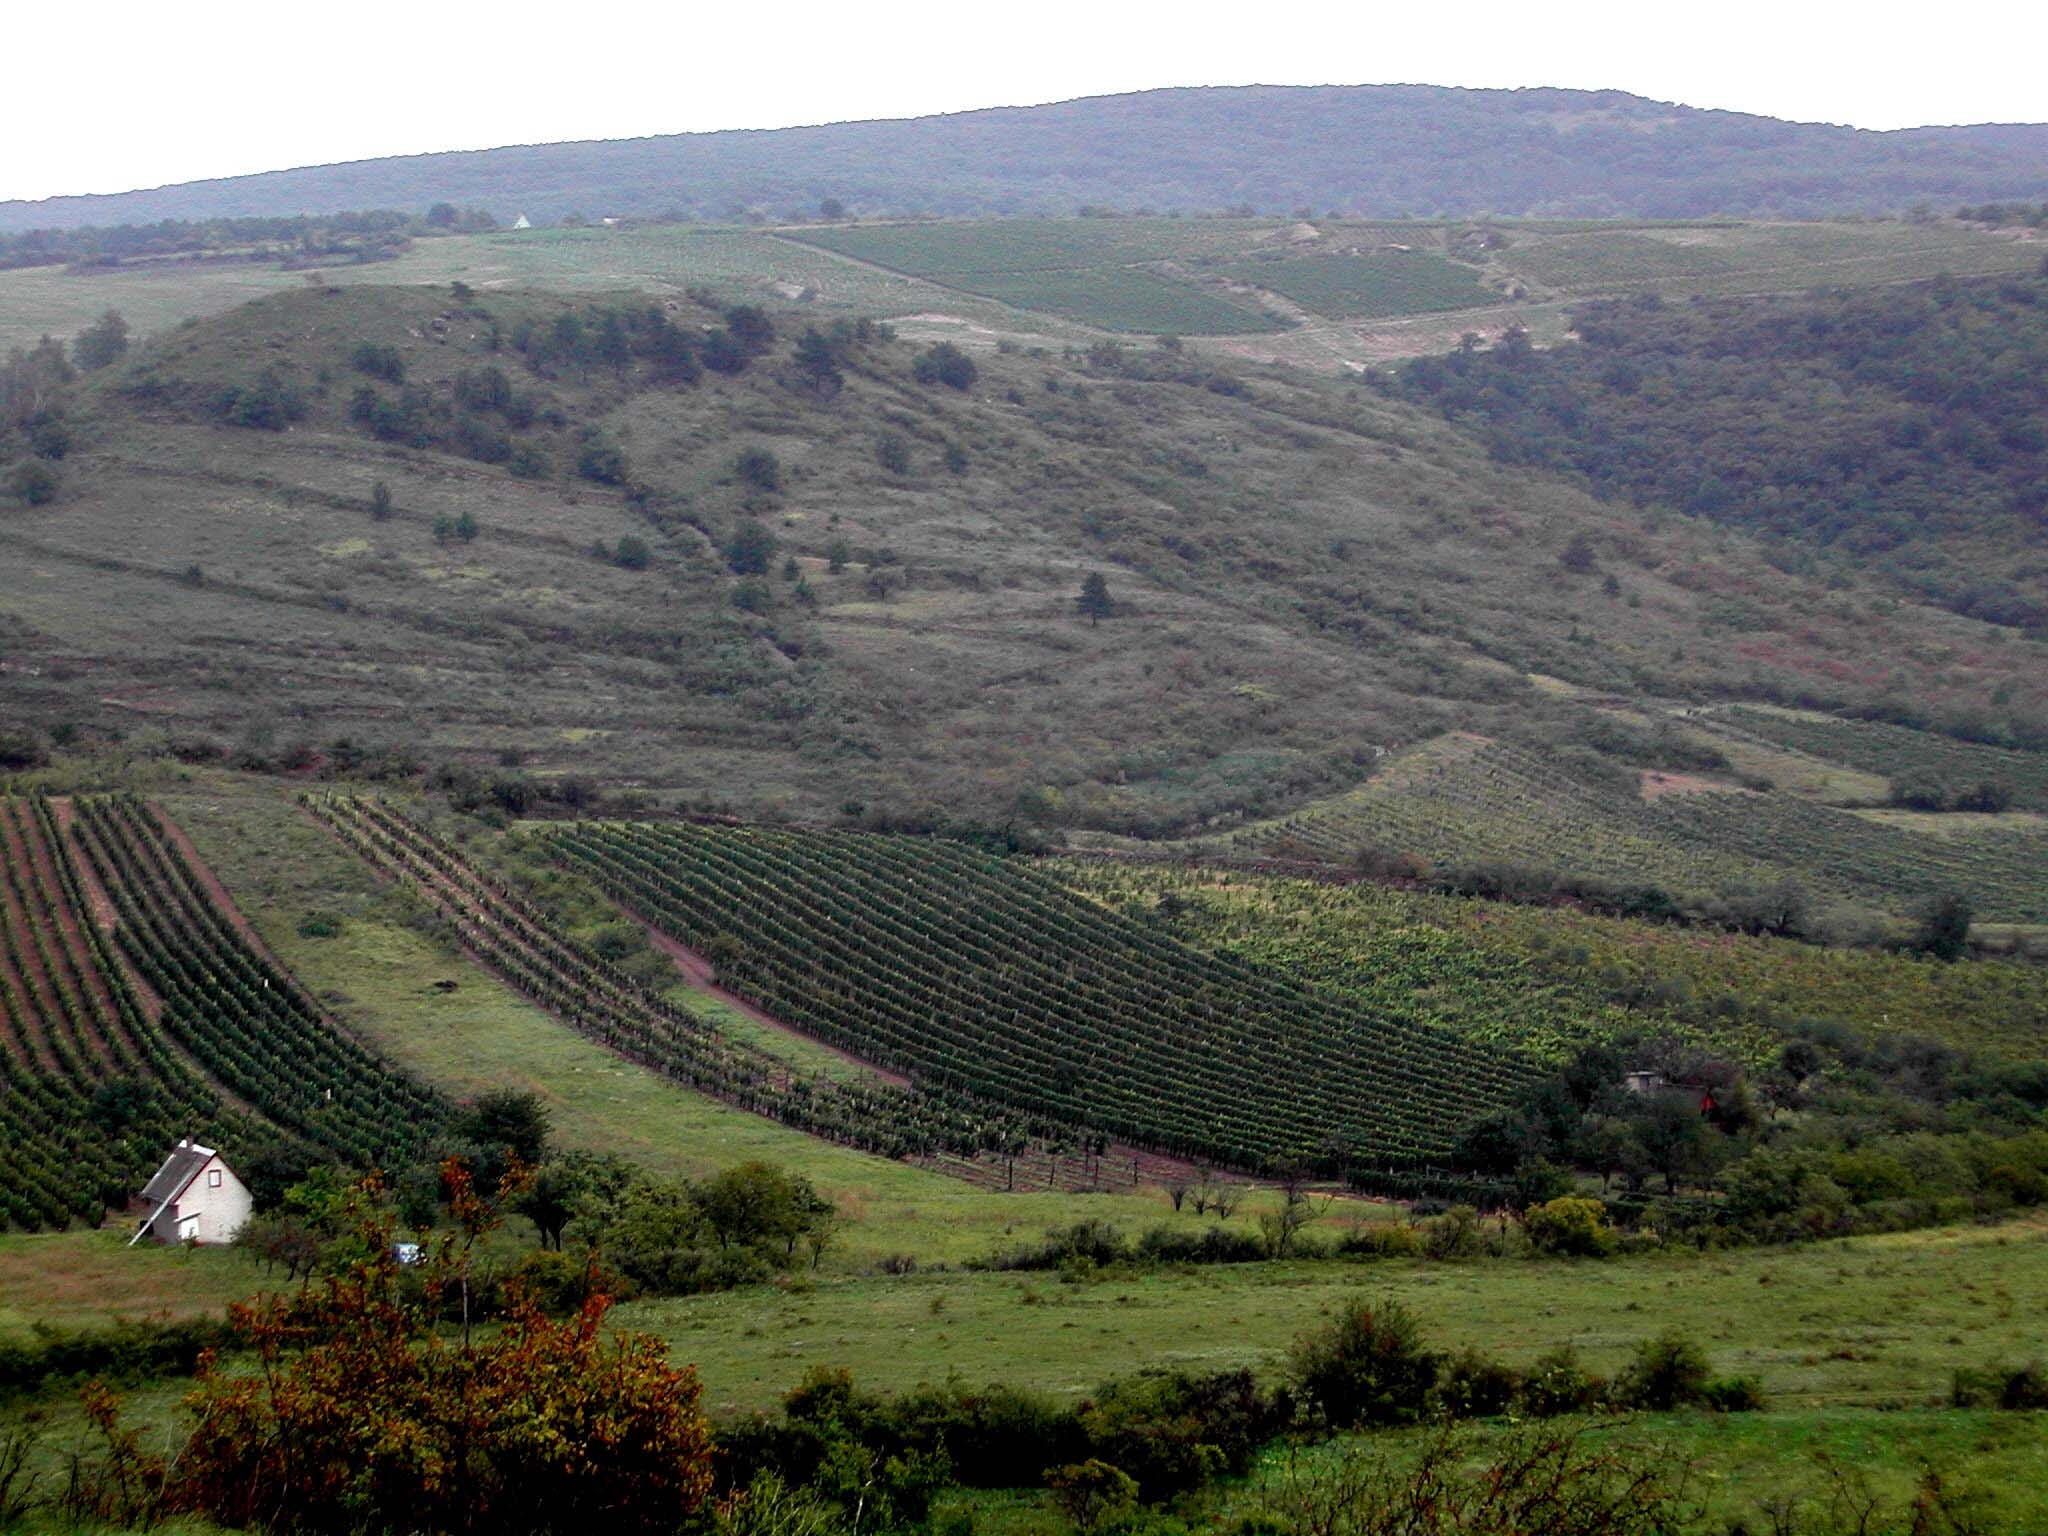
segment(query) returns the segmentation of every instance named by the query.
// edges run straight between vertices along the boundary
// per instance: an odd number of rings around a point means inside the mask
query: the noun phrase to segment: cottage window
[[[219,1188],[222,1184],[222,1172],[216,1169],[208,1171],[208,1187],[213,1188]]]

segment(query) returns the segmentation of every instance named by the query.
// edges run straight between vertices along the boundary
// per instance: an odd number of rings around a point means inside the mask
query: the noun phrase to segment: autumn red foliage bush
[[[253,1373],[206,1368],[188,1402],[195,1429],[169,1470],[164,1504],[235,1526],[299,1533],[351,1532],[371,1528],[440,1532],[673,1531],[701,1507],[712,1489],[711,1443],[694,1371],[670,1366],[661,1341],[603,1330],[609,1298],[595,1293],[575,1315],[556,1321],[515,1290],[502,1323],[480,1334],[451,1306],[466,1293],[471,1252],[497,1211],[477,1197],[460,1162],[443,1168],[459,1229],[436,1242],[421,1272],[397,1263],[391,1217],[365,1200],[357,1261],[289,1298],[271,1297],[235,1311],[257,1366]],[[434,1325],[453,1309],[465,1320],[457,1327]],[[510,1177],[497,1198],[515,1197],[520,1185]]]

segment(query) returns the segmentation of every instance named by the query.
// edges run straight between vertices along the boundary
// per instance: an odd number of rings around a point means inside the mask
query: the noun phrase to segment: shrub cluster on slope
[[[2048,369],[2048,271],[2039,277],[1934,281],[1907,287],[1770,300],[1703,300],[1671,305],[1653,297],[1589,305],[1572,315],[1583,344],[1536,351],[1522,339],[1407,364],[1398,375],[1400,391],[1474,428],[1506,462],[1575,469],[1605,493],[1682,509],[1779,537],[1793,562],[1814,545],[1881,563],[1906,588],[1995,624],[2048,626],[2048,570],[2036,556],[2048,511],[2048,423],[2037,382]]]

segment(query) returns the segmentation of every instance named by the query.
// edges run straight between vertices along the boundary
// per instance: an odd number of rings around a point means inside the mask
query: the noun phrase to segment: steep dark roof
[[[214,1149],[202,1146],[188,1139],[182,1139],[141,1192],[140,1199],[152,1205],[160,1205],[178,1195],[206,1163],[216,1155]]]

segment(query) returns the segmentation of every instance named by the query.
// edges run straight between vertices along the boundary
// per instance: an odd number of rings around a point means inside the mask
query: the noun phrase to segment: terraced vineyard
[[[1674,890],[1708,892],[1787,880],[1801,881],[1823,900],[1900,910],[1937,892],[1958,890],[1971,896],[1981,919],[2048,922],[2048,834],[2010,829],[1936,836],[1880,823],[1795,796],[1730,790],[1668,794],[1646,804],[1639,796],[1584,783],[1526,750],[1467,735],[1426,742],[1355,791],[1233,834],[1224,845],[1234,850],[1344,860],[1364,846],[1417,855],[1441,866],[1495,860]]]
[[[0,1054],[9,1091],[0,1103],[0,1220],[22,1228],[54,1225],[122,1203],[177,1135],[196,1134],[235,1148],[282,1136],[359,1167],[404,1156],[441,1118],[436,1098],[389,1069],[341,1031],[218,910],[163,823],[150,808],[128,797],[94,797],[68,802],[0,800],[6,892],[4,929],[0,935]]]
[[[1093,1125],[1147,1148],[1249,1168],[1302,1159],[1322,1167],[1411,1165],[1441,1154],[1466,1124],[1503,1102],[1534,1068],[1511,1053],[1472,1046],[1440,1031],[1405,1024],[1228,956],[1206,955],[1078,896],[1024,865],[943,841],[740,827],[592,824],[544,833],[564,861],[683,941],[720,957],[720,981],[823,1039],[931,1082],[1063,1122]]]
[[[1726,706],[1701,717],[1708,725],[1895,780],[1908,775],[1927,775],[1963,787],[1989,781],[2010,789],[2014,806],[2048,811],[2048,752],[2022,751],[1965,741],[1890,724],[1799,715],[1741,706]]]
[[[1057,1153],[1039,1145],[1062,1130],[991,1104],[975,1104],[935,1083],[905,1090],[877,1079],[851,1081],[796,1072],[775,1056],[730,1038],[567,939],[538,908],[481,871],[425,828],[373,800],[324,796],[309,805],[375,868],[413,887],[453,922],[464,946],[509,985],[607,1048],[681,1084],[826,1139],[888,1156],[940,1159],[954,1172],[987,1174],[972,1162],[978,1154],[1001,1154],[1005,1161],[1026,1155],[1034,1168],[1052,1170],[1045,1181],[1073,1186],[1095,1166],[1071,1157],[1062,1180]]]
[[[1944,890],[1962,892],[1973,898],[1979,918],[2030,923],[2048,921],[2048,833],[2016,830],[1938,836],[1876,822],[1843,810],[1782,795],[1669,795],[1648,809],[1651,820],[1676,844],[1730,850],[1779,865],[1788,874],[1852,901],[1895,909]]]

